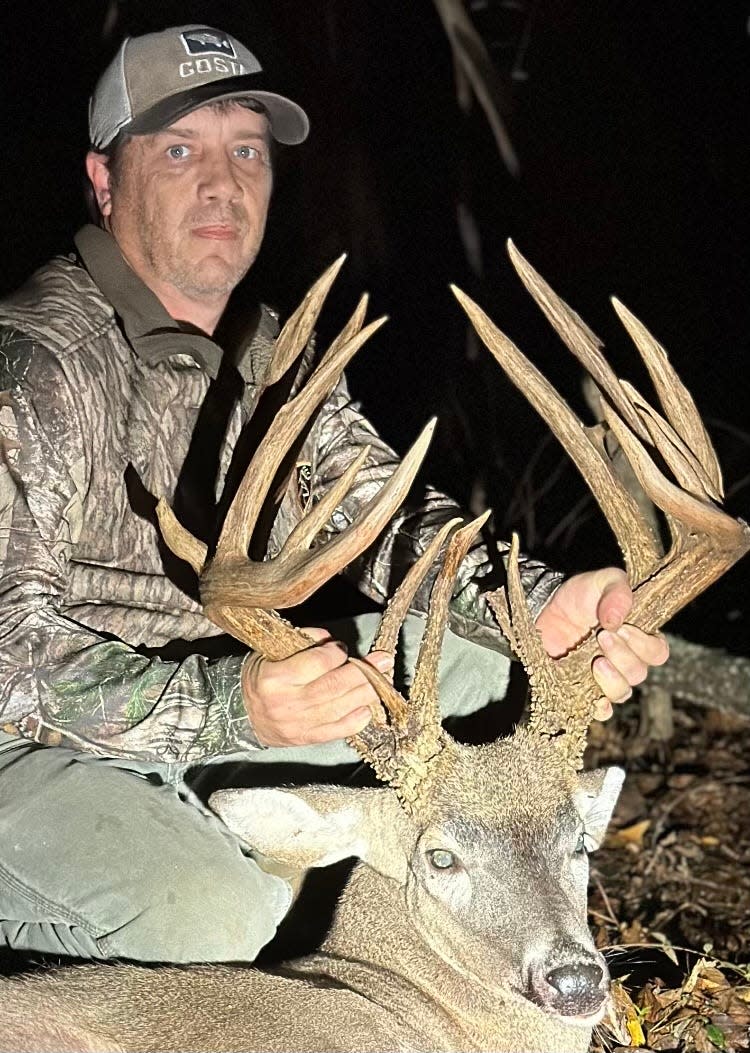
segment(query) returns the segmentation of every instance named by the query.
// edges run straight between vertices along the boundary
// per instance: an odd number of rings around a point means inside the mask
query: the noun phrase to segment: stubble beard
[[[234,261],[221,257],[208,261],[204,258],[191,258],[190,254],[193,220],[182,222],[175,239],[158,233],[158,225],[143,218],[142,231],[143,243],[147,248],[148,261],[155,275],[163,282],[167,283],[189,298],[210,301],[228,296],[247,273],[257,255],[260,240],[245,256]],[[248,226],[247,219],[233,216],[231,221],[237,227],[239,240],[244,240]],[[227,222],[226,218],[211,217],[205,224]]]

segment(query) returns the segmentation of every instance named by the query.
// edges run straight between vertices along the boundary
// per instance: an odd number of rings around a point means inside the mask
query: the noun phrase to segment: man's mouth
[[[222,224],[212,224],[193,228],[192,233],[196,236],[203,238],[214,240],[235,240],[238,236],[238,231],[234,226]]]

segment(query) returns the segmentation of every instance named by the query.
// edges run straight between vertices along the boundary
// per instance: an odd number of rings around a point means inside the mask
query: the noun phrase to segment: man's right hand
[[[357,667],[348,662],[346,648],[330,638],[328,631],[318,628],[308,628],[303,631],[318,643],[286,659],[274,661],[255,655],[245,662],[242,678],[242,687],[245,705],[255,736],[262,745],[277,747],[322,743],[345,738],[359,732],[369,723],[372,713],[371,706],[380,704],[374,690]],[[388,676],[393,674],[393,658],[385,652],[375,651],[365,659]]]

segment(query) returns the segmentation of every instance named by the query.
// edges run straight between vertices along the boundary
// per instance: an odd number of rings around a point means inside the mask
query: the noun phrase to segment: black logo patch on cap
[[[184,32],[180,35],[188,55],[201,55],[209,53],[226,55],[232,58],[236,58],[235,50],[228,36],[207,29]]]

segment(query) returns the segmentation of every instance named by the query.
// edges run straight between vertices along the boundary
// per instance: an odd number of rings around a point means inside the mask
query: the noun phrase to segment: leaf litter
[[[674,734],[669,742],[649,741],[640,733],[638,702],[625,705],[615,720],[592,727],[586,761],[586,768],[615,763],[625,766],[628,776],[605,843],[591,860],[590,920],[597,944],[607,957],[613,977],[611,1009],[604,1023],[597,1028],[592,1049],[599,1053],[627,1050],[677,1050],[686,1053],[739,1053],[750,1049],[750,721],[729,714],[676,703],[674,709]]]

